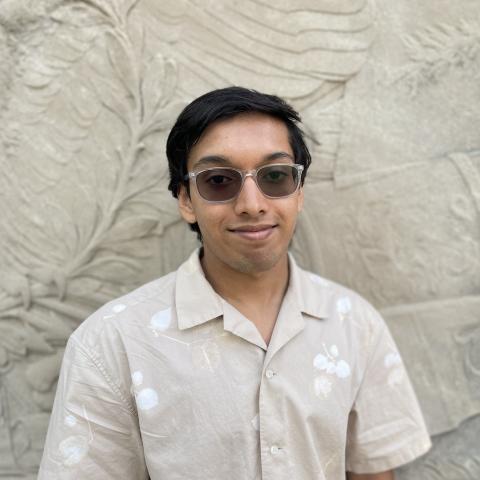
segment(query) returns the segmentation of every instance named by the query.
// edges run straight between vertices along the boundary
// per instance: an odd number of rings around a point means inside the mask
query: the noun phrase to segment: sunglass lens
[[[291,195],[297,188],[299,180],[298,170],[292,165],[273,165],[269,166],[265,166],[258,170],[257,177],[258,184],[265,195],[276,198]]]
[[[200,173],[197,177],[197,187],[200,195],[207,201],[226,201],[234,198],[237,194],[241,186],[242,180],[241,174],[233,169],[225,168],[219,168],[217,169],[210,169]]]

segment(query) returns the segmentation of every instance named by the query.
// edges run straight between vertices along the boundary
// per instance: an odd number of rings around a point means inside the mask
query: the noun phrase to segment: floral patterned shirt
[[[342,480],[346,470],[361,473],[385,471],[410,461],[428,450],[431,443],[414,393],[394,342],[382,318],[364,299],[350,290],[299,268],[291,256],[289,285],[268,347],[254,324],[214,291],[204,276],[197,250],[179,269],[101,307],[74,332],[67,345],[38,479],[84,479],[229,480]]]

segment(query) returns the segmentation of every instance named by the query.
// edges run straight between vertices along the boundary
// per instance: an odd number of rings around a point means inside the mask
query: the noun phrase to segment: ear
[[[298,196],[297,211],[300,212],[302,211],[304,203],[304,191],[302,186],[301,185],[299,189]]]
[[[184,185],[180,185],[179,189],[178,200],[178,205],[179,211],[183,219],[188,223],[192,224],[196,222],[196,217],[190,197]]]

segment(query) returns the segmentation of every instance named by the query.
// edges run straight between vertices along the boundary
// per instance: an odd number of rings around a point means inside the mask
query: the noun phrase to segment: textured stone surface
[[[202,0],[5,0],[0,2],[0,405],[0,478],[35,478],[53,398],[64,345],[73,328],[102,303],[176,267],[195,245],[195,238],[179,220],[176,205],[166,189],[167,173],[164,146],[168,129],[183,106],[193,98],[216,87],[238,84],[282,95],[300,109],[314,159],[306,187],[307,204],[299,223],[293,249],[302,265],[358,290],[383,312],[402,351],[436,444],[431,453],[398,473],[400,479],[470,480],[480,478],[477,441],[480,429],[480,337],[480,55],[480,13],[477,0],[372,2],[365,0],[280,0],[272,4],[259,0],[213,2]]]
[[[414,462],[400,469],[396,473],[397,480],[422,480],[426,479],[437,480],[455,480],[476,479],[480,478],[480,450],[478,446],[478,440],[480,432],[480,415],[464,422],[457,430],[434,437],[433,447],[426,455]]]

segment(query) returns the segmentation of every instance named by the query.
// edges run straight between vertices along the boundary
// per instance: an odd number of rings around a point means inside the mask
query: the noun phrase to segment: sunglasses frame
[[[264,165],[256,169],[248,170],[243,170],[231,167],[223,166],[206,168],[195,172],[190,172],[185,175],[183,180],[187,181],[193,179],[199,196],[206,202],[215,204],[232,202],[236,199],[242,190],[246,177],[252,177],[258,189],[266,198],[273,199],[281,199],[290,197],[297,192],[300,186],[302,173],[304,170],[304,166],[300,164],[279,163],[277,164],[270,164]],[[239,189],[235,196],[226,200],[209,200],[203,197],[198,188],[197,183],[197,176],[207,171],[216,170],[221,170],[223,169],[238,172],[241,176],[241,184]],[[279,166],[283,167],[287,166],[292,167],[298,171],[298,180],[297,185],[294,191],[287,195],[279,196],[275,197],[265,194],[259,185],[257,179],[257,173],[264,168],[269,167],[279,167]]]

